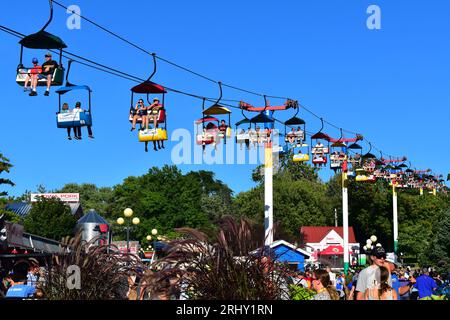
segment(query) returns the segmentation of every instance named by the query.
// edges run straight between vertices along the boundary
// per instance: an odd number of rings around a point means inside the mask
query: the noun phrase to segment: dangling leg
[[[50,88],[52,80],[52,74],[50,74],[46,76],[47,81],[47,85],[46,92],[43,94],[46,96],[48,96],[50,91]]]
[[[153,141],[153,143],[154,149],[153,147],[154,151],[158,151],[158,149],[156,147],[156,141]]]
[[[135,127],[138,116],[136,113],[133,117],[132,122],[132,126],[131,131],[135,130]]]
[[[145,141],[145,152],[148,152],[148,141]]]
[[[28,91],[29,87],[28,89],[28,83],[31,82],[31,78],[29,74],[27,74],[24,85],[24,92]]]
[[[95,137],[93,135],[91,126],[87,126],[88,134],[89,138],[93,139]]]
[[[68,127],[67,130],[68,138],[67,136],[68,140],[72,140],[71,135],[71,127]]]

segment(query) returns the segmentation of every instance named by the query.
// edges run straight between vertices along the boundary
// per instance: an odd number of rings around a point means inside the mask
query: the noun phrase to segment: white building
[[[302,236],[304,245],[306,251],[311,254],[307,262],[315,264],[319,263],[329,265],[334,268],[343,268],[343,257],[344,251],[343,244],[343,227],[306,226],[301,228],[300,232]],[[349,259],[350,265],[355,265],[357,264],[360,245],[355,238],[354,232],[352,227],[349,227],[348,233],[349,235],[349,242],[348,246],[349,254]]]

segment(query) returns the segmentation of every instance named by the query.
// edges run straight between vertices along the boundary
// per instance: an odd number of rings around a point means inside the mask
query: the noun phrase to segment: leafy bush
[[[316,293],[315,291],[307,288],[303,288],[302,286],[295,285],[291,285],[289,286],[290,290],[290,294],[291,300],[311,300],[314,296]]]

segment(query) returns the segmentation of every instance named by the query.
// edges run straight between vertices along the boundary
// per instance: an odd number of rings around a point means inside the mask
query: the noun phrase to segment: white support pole
[[[393,193],[393,217],[394,245],[394,251],[395,255],[397,253],[398,245],[398,221],[397,202],[397,195],[395,183],[394,182],[392,187]]]
[[[265,148],[265,163],[264,174],[265,196],[265,213],[264,217],[265,233],[265,245],[270,246],[273,241],[273,158],[272,149],[271,145]]]
[[[349,265],[349,247],[348,220],[348,197],[347,178],[347,174],[346,172],[342,172],[342,198],[343,220],[343,234],[344,266],[344,273],[346,274],[348,273]]]

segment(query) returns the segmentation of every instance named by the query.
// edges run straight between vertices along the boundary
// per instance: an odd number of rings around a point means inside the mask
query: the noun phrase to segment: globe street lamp
[[[158,235],[158,230],[154,228],[154,229],[151,230],[151,235],[147,235],[146,239],[150,242],[153,238],[153,253],[151,262],[153,262],[156,256],[156,242],[159,241],[165,241],[166,239],[166,237],[164,236]]]
[[[126,224],[125,228],[127,233],[127,253],[129,253],[130,252],[129,247],[129,234],[130,230],[132,227],[129,223],[129,219],[125,219],[121,217],[119,217],[116,221],[118,225],[121,225]],[[123,213],[126,218],[131,218],[133,214],[133,210],[130,208],[126,208]],[[133,225],[137,225],[140,223],[140,219],[136,217],[134,217],[131,221]]]

